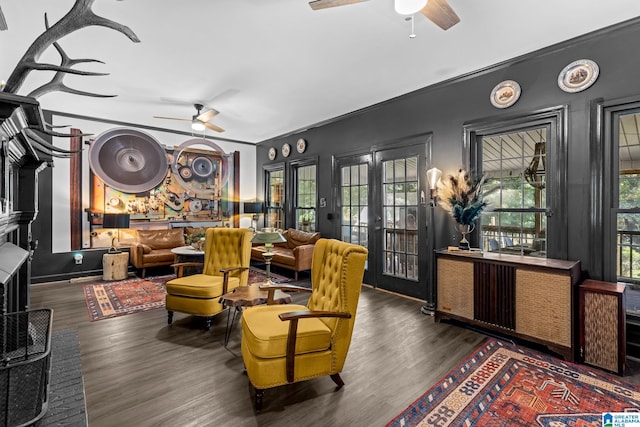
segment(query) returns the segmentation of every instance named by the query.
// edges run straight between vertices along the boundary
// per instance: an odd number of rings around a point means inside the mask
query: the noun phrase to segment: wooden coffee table
[[[259,288],[265,283],[254,283],[247,286],[241,286],[221,296],[219,302],[225,307],[229,308],[224,345],[227,346],[228,342],[237,313],[242,311],[242,307],[248,307],[262,304],[266,304],[268,296],[268,292]],[[280,290],[275,290],[274,295],[274,303],[279,304],[286,304],[291,303],[292,299],[290,295]],[[231,311],[233,311],[233,318],[231,318]]]

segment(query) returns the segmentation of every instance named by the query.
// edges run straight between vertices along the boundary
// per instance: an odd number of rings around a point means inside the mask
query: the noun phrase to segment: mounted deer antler
[[[63,80],[66,75],[66,71],[57,71],[51,81],[34,90],[27,95],[36,98],[46,93],[53,91],[58,91],[71,93],[79,95],[98,97],[114,97],[117,95],[102,95],[73,89],[67,86],[63,82]],[[61,56],[61,66],[70,69],[74,65],[81,63],[96,62],[104,64],[103,61],[92,59],[71,59],[62,48],[58,42],[53,42],[53,45]],[[96,76],[100,76],[109,75],[106,73],[101,73],[75,70],[71,70],[74,74]],[[48,31],[50,27],[47,16],[45,13],[45,25]]]
[[[57,45],[56,47],[62,58],[62,65],[37,63],[40,57],[49,46],[56,45],[56,41],[75,31],[88,26],[101,26],[113,29],[124,34],[134,42],[139,42],[138,38],[130,28],[99,16],[93,12],[92,7],[94,0],[77,0],[72,8],[67,14],[51,27],[45,22],[47,29],[32,43],[15,68],[4,86],[3,91],[16,94],[32,70],[41,70],[58,71],[51,82],[42,86],[34,91],[39,95],[55,90],[60,90],[90,96],[101,96],[71,89],[62,84],[61,80],[64,75],[59,73],[68,73],[86,75],[102,75],[98,73],[84,72],[70,68],[76,64],[82,62],[101,62],[96,60],[71,60]]]

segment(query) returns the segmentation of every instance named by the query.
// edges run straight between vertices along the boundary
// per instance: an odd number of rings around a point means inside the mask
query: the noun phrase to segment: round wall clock
[[[306,140],[302,138],[301,138],[297,140],[296,144],[296,148],[298,153],[303,153],[306,149]]]
[[[284,157],[288,157],[290,154],[291,150],[291,146],[287,143],[284,143],[282,147],[282,154]]]
[[[268,152],[268,156],[270,160],[274,160],[276,158],[277,152],[275,148],[273,147],[271,147]]]

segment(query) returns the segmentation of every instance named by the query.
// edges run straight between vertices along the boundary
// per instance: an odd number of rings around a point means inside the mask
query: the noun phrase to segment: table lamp
[[[107,229],[122,229],[130,227],[130,214],[123,214],[119,213],[115,214],[111,213],[103,213],[103,219],[102,228]],[[112,237],[111,247],[109,248],[108,253],[120,253],[121,251],[115,246],[115,242],[118,237],[117,231],[114,231]]]
[[[243,209],[244,214],[252,214],[252,228],[255,232],[257,229],[257,223],[259,218],[259,214],[263,213],[263,202],[244,202]]]
[[[257,231],[252,239],[252,243],[264,244],[266,250],[263,254],[264,260],[265,258],[267,280],[266,285],[270,286],[272,283],[270,279],[270,265],[274,254],[271,251],[274,243],[286,242],[286,240],[279,231],[273,228],[263,228],[262,231]]]

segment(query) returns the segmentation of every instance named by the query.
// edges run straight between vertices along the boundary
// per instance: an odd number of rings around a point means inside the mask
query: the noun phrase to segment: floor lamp
[[[256,232],[252,240],[252,243],[265,244],[265,251],[263,255],[266,265],[266,274],[267,280],[266,285],[270,286],[272,283],[270,279],[270,265],[274,254],[271,252],[274,243],[278,243],[287,242],[283,235],[278,231],[272,228],[263,228],[262,231]]]
[[[443,173],[438,168],[433,168],[426,171],[427,180],[430,192],[429,215],[429,239],[428,245],[435,246],[435,239],[434,210],[437,204],[437,187]],[[435,314],[437,289],[435,289],[435,274],[433,270],[435,269],[435,262],[431,262],[432,267],[429,272],[429,276],[430,288],[427,289],[427,303],[421,307],[421,312],[424,314],[431,315]],[[433,256],[433,251],[431,247],[428,247],[428,252],[432,258]]]

